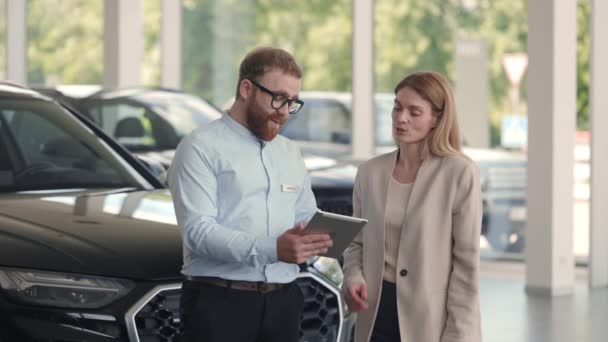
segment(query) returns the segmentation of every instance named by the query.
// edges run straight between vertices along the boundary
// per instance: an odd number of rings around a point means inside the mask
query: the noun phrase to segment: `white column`
[[[169,88],[180,89],[182,85],[181,82],[182,64],[181,55],[182,57],[181,45],[182,35],[181,37],[182,19],[182,2],[179,0],[162,0],[161,7],[161,86]]]
[[[366,159],[373,155],[375,143],[375,127],[373,98],[374,90],[374,56],[373,52],[374,46],[373,28],[374,24],[374,1],[352,1],[353,10],[352,27],[353,34],[352,41],[352,140],[352,154],[354,158]]]
[[[143,53],[143,15],[142,11],[141,0],[130,0],[126,1],[116,0],[105,0],[104,7],[104,87],[109,88],[120,88],[124,87],[137,86],[141,84],[141,73]]]
[[[27,33],[26,10],[26,0],[6,0],[6,43],[7,59],[6,68],[7,66],[6,78],[19,84],[23,85],[27,85],[27,55],[26,51]]]
[[[559,295],[572,293],[574,284],[573,237],[573,180],[576,101],[576,1],[548,0],[528,1],[528,52],[529,56],[528,95],[529,131],[528,140],[528,219],[526,231],[526,290],[530,293]]]
[[[590,201],[590,232],[589,279],[591,287],[603,287],[608,286],[608,212],[607,208],[608,202],[608,156],[608,135],[606,131],[608,127],[608,116],[606,110],[608,106],[608,87],[606,83],[608,76],[608,41],[605,36],[608,31],[608,22],[605,17],[608,13],[608,3],[604,0],[591,0],[592,5],[590,21],[591,28],[590,89],[591,162]]]

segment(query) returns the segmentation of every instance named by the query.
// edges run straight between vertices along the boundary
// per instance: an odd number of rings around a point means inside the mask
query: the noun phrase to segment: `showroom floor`
[[[576,285],[574,294],[569,296],[551,297],[528,295],[524,292],[524,265],[520,263],[483,261],[481,267],[481,302],[483,342],[608,342],[608,288],[591,290],[586,286],[587,272],[585,268],[576,268]]]

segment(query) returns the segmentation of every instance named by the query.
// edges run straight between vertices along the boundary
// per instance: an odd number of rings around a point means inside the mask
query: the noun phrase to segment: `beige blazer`
[[[409,202],[403,206],[407,216],[403,224],[397,260],[397,302],[401,340],[405,342],[481,342],[479,298],[479,240],[481,227],[482,203],[478,169],[472,161],[461,156],[442,157],[430,157],[423,161],[413,186]],[[368,224],[346,250],[344,267],[345,285],[357,282],[367,283],[369,309],[358,313],[355,329],[355,342],[369,341],[377,311],[383,278],[385,249],[384,218],[388,186],[397,157],[397,151],[376,157],[359,166],[353,197],[354,215],[368,219]],[[407,276],[401,276],[402,270],[407,270]]]

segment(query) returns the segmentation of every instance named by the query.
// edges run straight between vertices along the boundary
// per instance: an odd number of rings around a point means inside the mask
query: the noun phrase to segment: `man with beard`
[[[181,341],[260,341],[295,342],[298,338],[299,319],[303,305],[303,295],[295,282],[299,269],[298,265],[312,256],[326,252],[333,243],[327,234],[302,235],[304,225],[317,210],[308,175],[299,150],[294,143],[278,134],[289,115],[297,113],[304,103],[298,99],[302,73],[292,56],[284,50],[273,48],[257,48],[247,54],[240,66],[235,103],[222,118],[194,131],[180,143],[169,172],[169,184],[182,237],[184,261],[182,271],[185,277],[182,288],[180,311],[183,325]]]

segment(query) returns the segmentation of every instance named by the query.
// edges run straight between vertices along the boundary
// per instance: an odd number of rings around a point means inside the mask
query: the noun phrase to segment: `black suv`
[[[145,166],[89,120],[36,92],[13,86],[0,84],[0,323],[0,341],[176,341],[180,326],[178,307],[181,283],[182,245],[169,192]],[[335,259],[317,258],[302,266],[297,282],[306,297],[300,332],[301,341],[348,341],[352,330],[353,315],[347,312],[340,291],[342,273]]]

